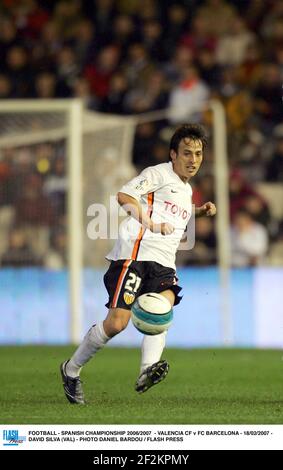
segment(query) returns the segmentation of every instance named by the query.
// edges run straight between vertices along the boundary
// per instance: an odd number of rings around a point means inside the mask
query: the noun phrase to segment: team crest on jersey
[[[127,305],[129,305],[133,303],[135,299],[135,294],[127,292],[124,292],[124,300]]]
[[[144,190],[148,187],[149,183],[147,179],[144,179],[140,181],[138,185],[137,185],[135,189],[140,190]]]

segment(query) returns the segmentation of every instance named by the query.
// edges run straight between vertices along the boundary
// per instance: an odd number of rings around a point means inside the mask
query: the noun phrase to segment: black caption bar
[[[208,463],[210,468],[215,465],[219,468],[223,463],[223,468],[232,465],[242,465],[247,464],[251,458],[254,468],[256,464],[271,466],[273,460],[278,462],[280,451],[230,451],[226,450],[222,451],[216,450],[215,451],[197,450],[188,451],[144,450],[115,451],[81,450],[34,450],[8,450],[5,456],[11,467],[12,463],[19,463],[22,467],[25,463],[31,467],[35,464],[38,469],[41,465],[54,465],[57,461],[58,465],[64,461],[64,469],[69,464],[73,469],[76,464],[81,468],[92,468],[94,470],[100,467],[122,469],[127,469],[135,465],[139,468],[150,465],[160,465],[165,467],[170,465],[197,468],[204,464]]]

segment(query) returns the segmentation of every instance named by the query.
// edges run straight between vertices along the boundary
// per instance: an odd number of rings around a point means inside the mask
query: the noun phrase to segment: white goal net
[[[116,193],[124,181],[135,175],[131,160],[131,152],[134,129],[134,121],[130,119],[122,120],[114,116],[106,116],[86,111],[78,100],[37,101],[7,101],[0,106],[0,170],[2,174],[0,196],[0,253],[2,266],[22,267],[27,266],[39,266],[46,269],[57,270],[67,269],[69,274],[69,292],[71,320],[71,340],[77,343],[81,338],[83,311],[83,267],[103,267],[105,254],[110,250],[111,242],[108,238],[98,240],[94,243],[87,234],[88,210],[94,203],[109,207],[109,195]]]

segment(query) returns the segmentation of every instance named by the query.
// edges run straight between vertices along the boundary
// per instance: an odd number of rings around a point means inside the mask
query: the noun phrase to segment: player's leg
[[[144,335],[142,343],[141,354],[141,359],[140,374],[146,369],[153,364],[159,361],[161,357],[165,344],[166,336],[166,332],[160,333],[162,334],[152,336],[148,335]],[[168,289],[168,290],[159,293],[168,299],[172,307],[173,307],[175,300],[175,295],[173,291]]]
[[[106,305],[109,309],[107,316],[105,320],[94,325],[89,329],[82,342],[75,352],[71,359],[61,364],[61,373],[66,396],[71,403],[84,403],[83,394],[80,379],[80,373],[82,368],[96,353],[102,349],[109,340],[123,330],[129,322],[131,305],[142,286],[141,279],[139,276],[139,267],[130,260],[121,260],[112,262],[104,277],[104,282],[109,295],[109,299]]]
[[[127,310],[123,308],[110,308],[107,316],[103,323],[105,333],[106,333],[109,338],[111,338],[122,331],[126,328],[129,322],[131,316],[131,312],[128,308]]]
[[[120,308],[110,308],[107,316],[105,320],[94,325],[89,329],[82,342],[69,361],[66,366],[66,371],[69,376],[74,377],[79,375],[82,367],[99,351],[101,350],[110,339],[125,329],[128,324],[130,317],[130,311]]]
[[[135,388],[138,393],[143,393],[146,391],[152,386],[162,381],[168,373],[169,369],[169,364],[164,360],[160,360],[164,349],[167,331],[160,334],[151,336],[149,335],[144,335],[141,350],[141,359],[140,374],[136,383]],[[167,290],[159,293],[168,299],[173,308],[175,301],[175,293],[171,290],[167,289]]]
[[[84,404],[84,396],[80,379],[80,373],[82,368],[97,352],[101,350],[110,339],[126,328],[130,318],[130,311],[120,308],[110,308],[107,316],[105,320],[94,325],[89,329],[82,342],[70,359],[62,363],[60,368],[66,397],[71,403]]]
[[[145,335],[142,343],[140,375],[139,375],[135,388],[137,392],[142,393],[152,386],[164,379],[168,373],[169,365],[166,361],[160,359],[165,346],[166,332],[159,335],[149,336]],[[145,284],[144,283],[143,293],[150,292],[155,292],[164,295],[169,301],[171,306],[179,304],[181,298],[179,294],[182,289],[181,287],[177,285],[178,280],[174,269],[160,265],[159,263],[153,262],[147,262],[146,271],[147,276]]]

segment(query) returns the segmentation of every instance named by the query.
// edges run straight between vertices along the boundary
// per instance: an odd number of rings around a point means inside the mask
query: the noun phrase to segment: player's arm
[[[141,205],[139,201],[133,197],[127,194],[122,192],[118,192],[117,197],[118,202],[128,214],[142,224],[143,227],[149,230],[154,233],[161,233],[162,235],[166,235],[171,234],[174,230],[172,225],[168,223],[154,223],[147,213],[143,210]]]
[[[208,202],[203,205],[195,208],[195,217],[211,216],[213,216],[216,214],[217,210],[215,204],[211,202]]]

